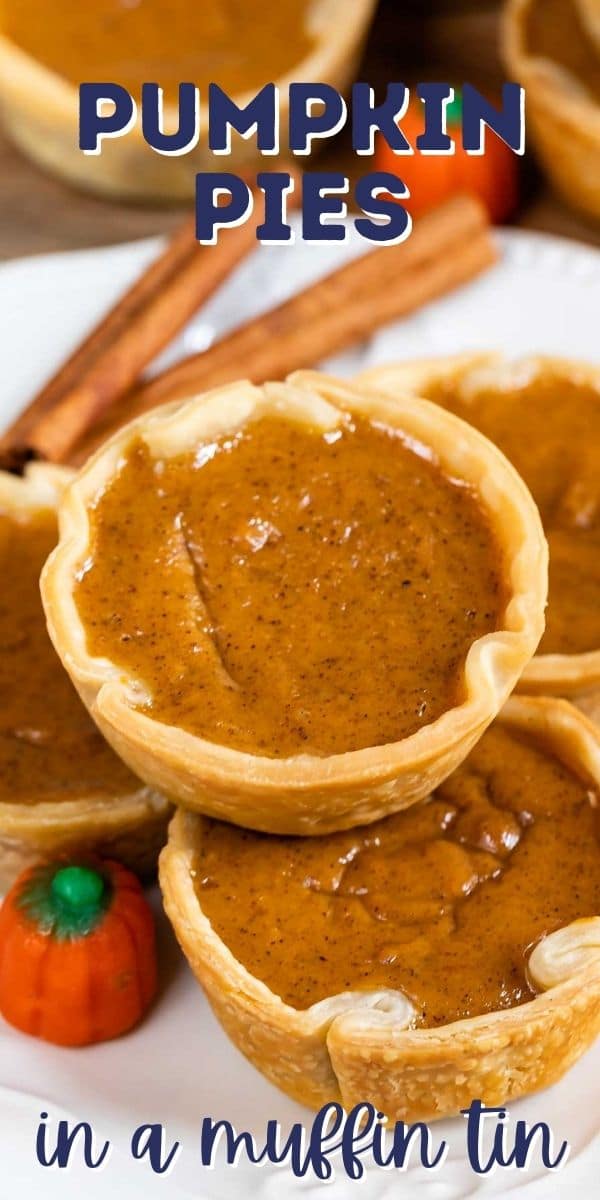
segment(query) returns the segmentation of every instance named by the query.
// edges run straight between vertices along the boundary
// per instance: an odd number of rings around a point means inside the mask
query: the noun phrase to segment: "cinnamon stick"
[[[31,456],[58,462],[65,461],[77,441],[128,391],[147,365],[161,351],[255,244],[255,231],[262,218],[263,193],[255,189],[253,217],[244,224],[227,231],[216,246],[204,247],[196,243],[193,221],[187,220],[163,252],[38,394],[26,410],[0,439],[0,466],[17,469]]]
[[[195,246],[195,223],[193,218],[186,218],[160,254],[82,341],[70,356],[47,381],[29,404],[0,437],[0,454],[14,458],[15,467],[20,456],[26,449],[28,435],[42,415],[50,410],[67,388],[75,384],[89,365],[107,348],[123,328],[189,256]]]
[[[315,319],[326,322],[326,329],[342,329],[347,319],[345,314],[355,310],[355,302],[362,299],[365,331],[369,332],[371,328],[366,295],[377,304],[377,293],[389,287],[396,289],[404,279],[410,288],[410,276],[418,268],[435,260],[488,227],[487,214],[477,199],[465,195],[453,199],[428,213],[416,223],[413,233],[407,241],[395,246],[384,246],[348,263],[271,311],[250,320],[202,353],[194,355],[175,365],[144,386],[144,404],[150,406],[190,395],[211,380],[222,381],[222,371],[235,360],[240,364],[247,362],[251,371],[254,354],[265,357],[265,343],[293,335],[294,346],[300,345],[302,356],[312,348],[312,337],[304,331]],[[350,340],[340,340],[340,333],[332,344],[326,334],[319,338],[319,346],[315,347],[312,362],[335,352],[361,336],[355,320],[348,320],[352,328]],[[283,358],[274,344],[272,350],[275,361]],[[339,320],[332,319],[331,309],[339,311]],[[289,370],[295,369],[296,361],[293,357]]]
[[[489,234],[486,215],[477,201],[461,196],[421,219],[409,240],[396,247],[383,247],[351,262],[284,303],[230,333],[203,353],[189,357],[130,394],[121,408],[77,445],[74,461],[79,463],[118,427],[157,404],[181,398],[244,377],[256,383],[281,378],[296,369],[312,366],[372,334],[377,329],[468,280],[496,261],[496,250]]]

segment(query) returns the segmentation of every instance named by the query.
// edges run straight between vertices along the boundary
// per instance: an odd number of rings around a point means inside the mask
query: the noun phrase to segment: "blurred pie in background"
[[[504,45],[507,68],[526,89],[528,124],[544,168],[567,202],[596,218],[600,218],[600,0],[508,0],[504,20]]]
[[[145,81],[160,82],[168,99],[176,101],[179,82],[192,81],[204,90],[213,79],[232,95],[261,87],[264,83],[285,74],[315,46],[315,35],[306,23],[306,0],[284,0],[268,7],[266,19],[244,0],[196,3],[185,0],[88,0],[83,4],[74,4],[72,0],[56,0],[51,6],[36,0],[5,0],[1,7],[3,33],[40,63],[72,83],[114,80],[136,95]]]
[[[287,122],[287,88],[290,81],[323,81],[343,92],[352,81],[376,3],[371,0],[275,0],[256,6],[241,0],[90,0],[78,4],[71,0],[0,0],[0,113],[10,137],[36,162],[82,188],[137,200],[192,198],[197,171],[214,168],[214,160],[205,147],[204,133],[191,153],[169,157],[156,154],[143,139],[139,111],[136,125],[124,137],[105,140],[101,155],[83,155],[78,146],[78,85],[82,82],[117,82],[138,96],[143,82],[158,82],[165,90],[164,128],[167,133],[178,128],[177,84],[190,81],[201,88],[201,105],[206,102],[209,81],[215,81],[240,104],[246,104],[265,83],[276,82],[280,89],[280,125],[283,144]],[[253,141],[235,137],[227,165],[232,170],[261,161]]]

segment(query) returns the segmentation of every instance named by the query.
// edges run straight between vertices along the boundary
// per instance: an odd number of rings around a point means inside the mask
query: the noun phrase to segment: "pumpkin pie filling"
[[[194,885],[203,912],[239,963],[297,1010],[347,990],[394,988],[404,992],[416,1008],[415,1024],[430,1027],[519,1005],[535,995],[527,974],[527,956],[539,939],[579,918],[600,913],[598,793],[522,732],[510,731],[497,722],[484,735],[463,765],[423,803],[366,827],[313,839],[262,835],[203,817],[192,860]]]
[[[131,445],[118,471],[91,509],[89,552],[80,568],[74,594],[90,654],[105,657],[140,683],[139,707],[156,719],[221,744],[265,756],[328,755],[399,741],[463,701],[465,657],[473,641],[500,627],[508,599],[501,551],[486,512],[468,486],[445,475],[428,450],[389,427],[345,414],[337,428],[324,432],[276,416],[260,417],[235,434],[204,443],[191,454],[155,459],[141,439]]]
[[[212,80],[232,94],[258,88],[287,72],[309,52],[314,42],[306,28],[307,0],[282,0],[270,7],[266,19],[246,0],[223,0],[219,3],[199,3],[194,0],[90,0],[75,6],[71,0],[54,0],[54,4],[40,4],[38,0],[4,0],[0,7],[0,26],[4,34],[41,63],[78,86],[81,81],[115,80],[138,96],[145,81],[154,80],[160,83],[170,100],[176,100],[179,82],[189,80],[206,90]]]
[[[596,650],[600,645],[600,393],[589,384],[558,376],[549,369],[524,382],[511,384],[510,389],[485,387],[466,393],[450,379],[427,386],[428,397],[471,423],[500,447],[522,476],[538,505],[550,549],[549,598],[545,630],[538,653],[576,654]]]
[[[85,710],[48,637],[39,591],[39,575],[44,562],[57,540],[56,514],[50,510],[22,520],[0,513],[0,564],[4,583],[0,600],[0,802],[24,805],[85,798],[102,799],[137,791],[141,785],[109,748]]]

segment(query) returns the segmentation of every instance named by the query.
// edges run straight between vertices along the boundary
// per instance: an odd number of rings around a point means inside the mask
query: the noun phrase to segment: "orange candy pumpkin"
[[[448,105],[446,115],[447,133],[455,140],[455,153],[451,155],[422,155],[417,151],[412,155],[395,155],[383,137],[379,135],[376,145],[375,166],[379,170],[393,173],[403,181],[410,193],[410,198],[400,201],[413,217],[418,217],[456,193],[465,192],[476,194],[486,206],[492,223],[500,223],[508,219],[515,211],[518,201],[518,157],[491,129],[486,131],[485,152],[481,155],[469,155],[462,147],[462,114],[460,96]],[[420,100],[412,101],[400,123],[402,132],[414,150],[417,139],[424,131],[424,107]]]
[[[146,1011],[156,991],[157,977],[154,920],[137,877],[114,861],[42,863],[23,873],[8,893],[0,910],[0,1011],[5,1019],[22,1031],[63,1046],[80,1046],[113,1038],[132,1028]]]

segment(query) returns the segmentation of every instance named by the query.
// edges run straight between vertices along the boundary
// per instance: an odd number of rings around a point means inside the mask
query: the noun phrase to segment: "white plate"
[[[285,1196],[319,1197],[325,1187],[330,1200],[357,1194],[363,1200],[414,1197],[418,1200],[451,1200],[476,1194],[546,1199],[557,1194],[590,1200],[596,1193],[599,1160],[600,1046],[590,1053],[555,1087],[510,1107],[511,1120],[548,1121],[558,1139],[571,1143],[570,1160],[558,1179],[550,1178],[536,1159],[528,1172],[504,1170],[483,1179],[472,1172],[465,1157],[463,1119],[433,1125],[434,1136],[450,1141],[450,1156],[439,1172],[415,1167],[404,1174],[369,1168],[361,1183],[351,1183],[340,1170],[329,1184],[293,1179],[286,1169],[219,1165],[210,1172],[198,1166],[198,1132],[203,1115],[226,1119],[260,1137],[269,1118],[279,1119],[284,1129],[293,1121],[310,1121],[309,1114],[270,1086],[226,1040],[177,951],[164,919],[159,915],[164,983],[162,998],[142,1028],[116,1042],[80,1051],[63,1051],[20,1035],[0,1022],[0,1200],[29,1200],[35,1196],[79,1200],[83,1188],[90,1197],[201,1197],[206,1200],[252,1195],[269,1200]],[[502,261],[482,278],[377,335],[366,344],[330,363],[340,374],[390,359],[497,347],[512,355],[544,351],[600,361],[598,318],[600,311],[600,252],[572,243],[517,231],[501,233]],[[155,241],[11,262],[0,269],[0,323],[2,342],[1,424],[8,420],[157,249]],[[231,325],[281,299],[351,255],[369,248],[354,238],[344,246],[260,247],[184,332],[162,361],[204,347]],[[35,1137],[40,1111],[48,1111],[52,1125],[63,1115],[91,1122],[100,1137],[112,1140],[113,1151],[100,1171],[44,1169],[35,1161]],[[162,1122],[170,1140],[179,1139],[182,1150],[169,1177],[153,1176],[147,1164],[133,1162],[127,1148],[132,1130],[142,1122]]]

